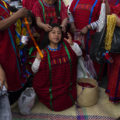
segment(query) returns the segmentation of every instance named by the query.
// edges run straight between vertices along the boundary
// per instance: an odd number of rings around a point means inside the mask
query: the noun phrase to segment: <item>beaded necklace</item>
[[[51,51],[56,51],[60,50],[61,46],[59,43],[57,48],[51,48],[48,44],[47,48]]]

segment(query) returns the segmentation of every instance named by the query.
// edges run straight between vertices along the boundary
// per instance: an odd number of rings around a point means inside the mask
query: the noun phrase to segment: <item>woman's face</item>
[[[59,27],[55,27],[51,30],[53,31],[50,31],[48,35],[50,42],[50,43],[54,44],[58,44],[61,40],[62,36],[62,32],[60,28]]]

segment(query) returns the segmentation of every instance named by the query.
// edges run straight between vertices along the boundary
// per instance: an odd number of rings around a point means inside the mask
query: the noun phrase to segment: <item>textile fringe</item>
[[[110,51],[113,37],[114,30],[116,25],[116,21],[117,19],[116,15],[112,14],[113,15],[107,15],[107,31],[105,39],[105,50],[106,50]]]

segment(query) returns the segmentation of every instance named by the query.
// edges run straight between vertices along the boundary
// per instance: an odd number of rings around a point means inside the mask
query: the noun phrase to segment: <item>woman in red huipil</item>
[[[50,23],[57,23],[61,25],[63,31],[65,31],[68,20],[67,12],[67,8],[62,0],[38,0],[34,5],[32,11],[32,12],[34,15],[36,19],[36,23],[38,27],[38,29],[40,33],[40,40],[42,40],[44,35],[44,32],[47,32],[51,30],[53,28],[50,25]]]
[[[8,85],[8,91],[16,91],[23,87],[24,84],[26,80],[22,78],[21,73],[21,68],[19,62],[18,56],[15,43],[15,27],[14,23],[20,18],[23,17],[28,14],[28,10],[24,8],[22,8],[12,15],[10,17],[10,11],[6,8],[5,3],[8,7],[9,5],[1,0],[0,1],[0,63],[5,74],[6,79],[2,78],[0,80],[3,86],[4,81],[6,80]]]
[[[102,0],[73,0],[73,2],[72,2],[70,7],[70,11],[74,19],[74,24],[72,24],[72,29],[73,27],[74,31],[78,30],[81,31],[82,34],[84,34],[85,40],[84,39],[85,47],[85,55],[88,54],[89,54],[89,52],[91,45],[92,39],[91,37],[95,32],[96,31],[91,29],[93,28],[89,25],[93,22],[98,20],[100,12]],[[98,63],[94,62],[94,66],[96,70],[96,71],[98,75],[100,69],[100,65]],[[105,3],[106,1],[106,6],[108,6],[108,1],[106,0]],[[108,8],[107,10],[107,14],[109,12]]]
[[[109,100],[115,103],[118,102],[120,102],[120,54],[111,54],[112,58],[113,58],[113,62],[112,64],[108,64],[108,83],[107,87],[106,92],[109,96]],[[120,4],[119,4],[115,6],[112,6],[111,12],[113,15],[113,13],[117,15],[117,20],[116,24],[119,28],[120,26]]]
[[[45,48],[43,50],[44,56],[42,60],[41,59],[38,53],[32,65],[32,71],[35,73],[33,81],[33,86],[38,96],[39,100],[49,108],[55,111],[60,111],[66,109],[70,107],[75,103],[77,96],[76,86],[77,74],[77,56],[81,56],[82,52],[78,44],[72,41],[72,38],[68,32],[68,38],[63,38],[65,39],[63,42],[62,30],[60,26],[56,24],[52,24],[52,30],[46,35],[46,39],[42,41],[45,42],[44,46],[41,47]]]

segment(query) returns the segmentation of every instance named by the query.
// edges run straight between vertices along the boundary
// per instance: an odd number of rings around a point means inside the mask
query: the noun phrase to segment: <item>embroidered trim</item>
[[[61,46],[60,43],[57,48],[52,48],[48,45],[47,49],[48,47],[48,50],[52,51],[56,51],[60,50]]]

